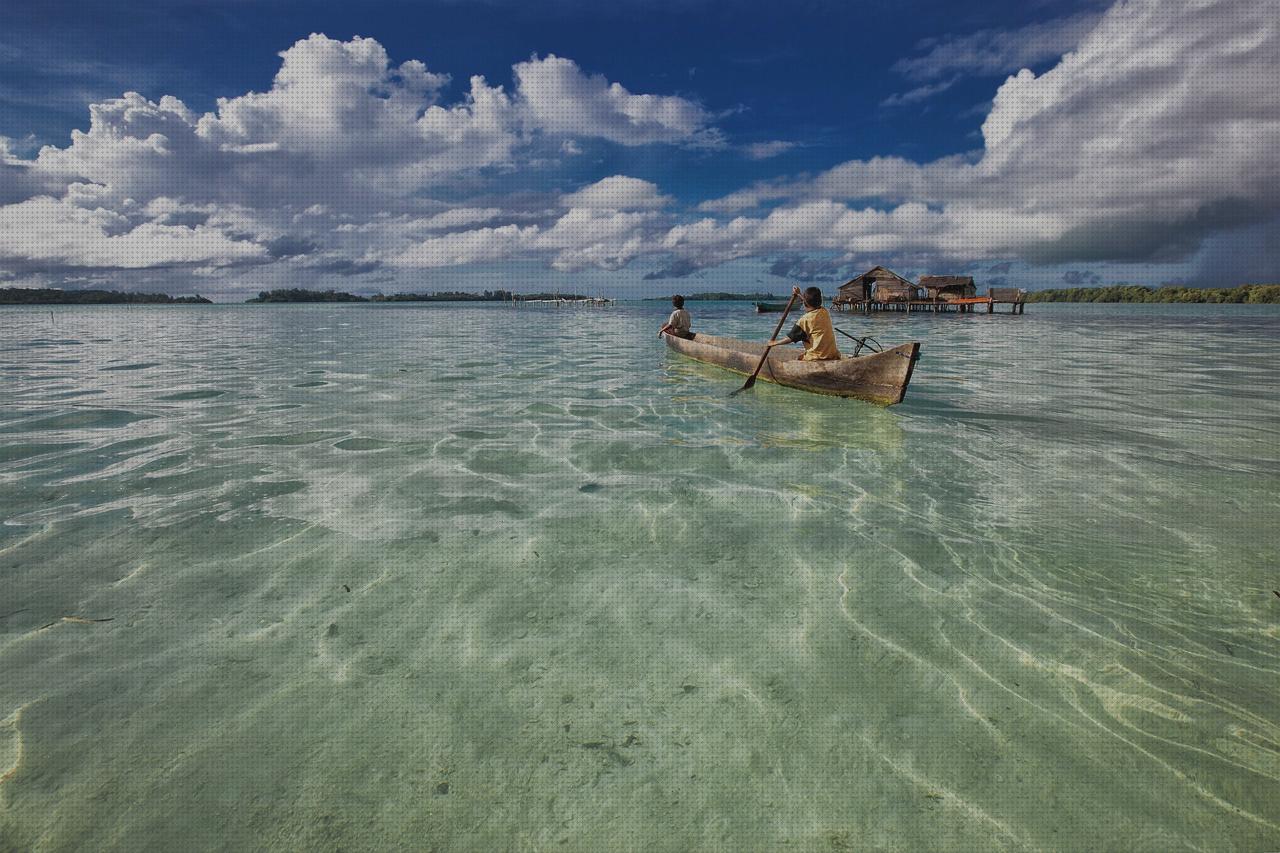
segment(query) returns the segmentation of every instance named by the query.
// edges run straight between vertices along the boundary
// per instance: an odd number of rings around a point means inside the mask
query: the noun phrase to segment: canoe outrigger
[[[811,392],[862,400],[888,406],[902,401],[919,355],[920,343],[912,342],[879,352],[824,361],[803,361],[799,350],[772,349],[759,374],[760,379]],[[691,358],[747,375],[751,375],[766,350],[762,344],[699,333],[692,339],[683,339],[667,334],[663,335],[669,348]]]

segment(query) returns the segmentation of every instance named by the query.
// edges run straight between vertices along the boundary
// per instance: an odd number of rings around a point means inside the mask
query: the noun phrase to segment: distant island
[[[321,291],[299,288],[287,288],[259,292],[258,296],[247,299],[245,303],[300,303],[367,302],[370,298],[345,292],[330,290]]]
[[[761,301],[785,299],[788,297],[766,293],[739,294],[724,292],[704,292],[684,296],[687,301]],[[670,296],[650,297],[643,301],[669,301]]]
[[[166,294],[124,292],[105,290],[66,290],[47,288],[0,288],[0,304],[19,305],[90,304],[212,304],[211,300],[198,295],[174,297]]]
[[[426,302],[449,301],[510,301],[513,297],[513,293],[505,290],[486,291],[480,294],[456,291],[434,292],[429,294],[423,293],[396,293],[383,295],[379,294],[372,296],[369,301],[380,302]],[[534,297],[520,297],[524,298],[536,298]]]
[[[287,288],[260,292],[258,296],[248,299],[246,303],[324,303],[347,302],[498,302],[564,299],[569,300],[588,299],[585,295],[558,293],[515,294],[507,290],[486,291],[479,293],[452,291],[425,293],[399,293],[365,296],[334,290],[319,291],[300,288]]]
[[[1043,290],[1026,293],[1026,302],[1085,302],[1108,303],[1223,303],[1280,304],[1280,284],[1247,284],[1231,288],[1198,288],[1179,286],[1167,286],[1158,288],[1130,285]]]
[[[1027,292],[1026,302],[1280,304],[1280,284],[1247,284],[1229,288],[1200,288],[1180,286],[1151,287],[1131,285],[1053,289]],[[246,303],[487,302],[589,299],[584,295],[552,292],[523,294],[502,290],[474,293],[457,291],[380,294],[365,296],[342,291],[285,288],[261,292]],[[159,293],[141,293],[106,290],[73,290],[10,287],[0,289],[0,305],[111,304],[212,304],[212,300],[199,295],[175,296]],[[724,292],[703,292],[685,296],[687,301],[778,301],[787,297],[766,293],[740,294]],[[668,302],[670,296],[644,298],[645,302]]]

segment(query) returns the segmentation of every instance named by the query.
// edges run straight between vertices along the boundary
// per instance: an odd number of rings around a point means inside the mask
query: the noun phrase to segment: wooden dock
[[[979,306],[986,306],[986,314],[995,313],[995,305],[1010,305],[1010,314],[1020,315],[1025,313],[1025,293],[1016,289],[991,288],[992,292],[985,296],[962,297],[958,298],[925,300],[914,299],[910,300],[845,300],[837,298],[832,304],[834,310],[859,313],[890,312],[917,313],[921,312],[944,313],[975,313]]]

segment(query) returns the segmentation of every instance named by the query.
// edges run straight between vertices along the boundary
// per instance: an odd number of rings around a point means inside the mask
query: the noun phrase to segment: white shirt
[[[673,311],[668,320],[668,325],[677,330],[687,332],[691,329],[691,316],[687,310],[681,308]]]

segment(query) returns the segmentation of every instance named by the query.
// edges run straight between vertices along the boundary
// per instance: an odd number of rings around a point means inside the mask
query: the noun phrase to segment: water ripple
[[[0,325],[0,803],[3,841],[16,847],[173,846],[215,836],[234,847],[404,847],[425,836],[448,849],[610,849],[620,837],[660,849],[1267,849],[1280,847],[1280,598],[1272,594],[1280,500],[1280,403],[1272,380],[1280,349],[1280,312],[1236,306],[1033,306],[1025,317],[839,318],[887,342],[919,338],[925,349],[906,402],[890,410],[761,385],[735,398],[733,376],[669,354],[654,337],[662,307],[642,303],[593,313],[484,306],[212,306],[7,312],[24,321]],[[694,313],[700,327],[762,340],[772,327],[737,305],[701,305]]]

